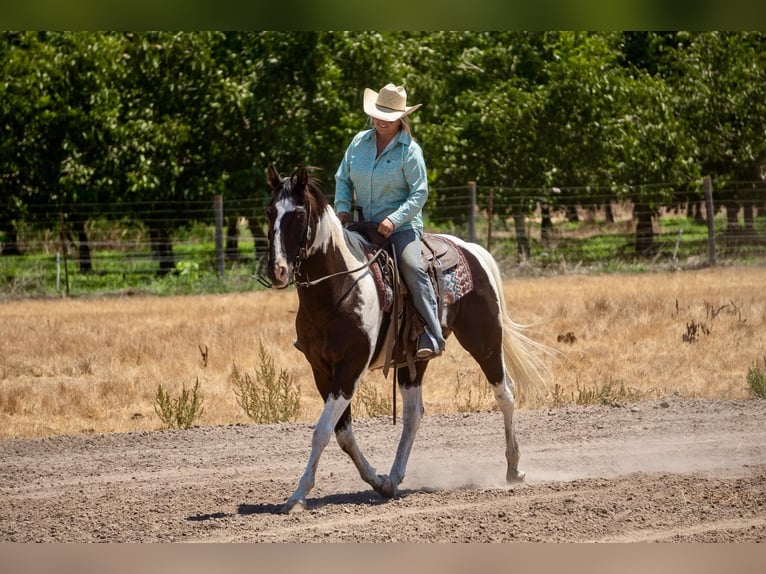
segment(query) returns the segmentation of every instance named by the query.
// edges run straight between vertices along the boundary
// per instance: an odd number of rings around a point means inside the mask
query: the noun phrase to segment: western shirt
[[[422,209],[428,197],[427,173],[422,148],[403,130],[399,131],[380,155],[376,157],[377,152],[374,128],[357,133],[347,148],[335,175],[336,186],[334,204],[336,212],[351,212],[353,200],[362,209],[365,220],[378,223],[387,218],[394,224],[394,231],[411,228],[422,234]]]

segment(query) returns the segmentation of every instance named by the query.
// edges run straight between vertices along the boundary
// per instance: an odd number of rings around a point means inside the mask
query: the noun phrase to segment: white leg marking
[[[403,404],[402,418],[403,428],[395,459],[390,472],[391,481],[395,486],[400,484],[404,478],[408,461],[411,451],[423,415],[422,388],[419,384],[418,386],[407,388],[400,388]]]
[[[507,469],[506,478],[507,482],[517,482],[523,480],[525,473],[517,468],[520,457],[520,453],[516,439],[513,420],[515,407],[515,400],[513,396],[512,385],[512,381],[506,373],[502,384],[493,385],[495,394],[496,401],[503,415],[505,432]]]
[[[346,427],[336,433],[336,438],[339,445],[343,451],[347,453],[354,463],[359,472],[362,479],[373,487],[377,492],[381,489],[385,481],[385,477],[378,476],[376,471],[368,462],[361,452],[359,448],[353,432],[351,422]]]
[[[332,436],[334,428],[350,401],[342,396],[337,398],[330,396],[326,402],[313,433],[311,452],[307,466],[296,490],[286,503],[286,508],[288,512],[305,509],[305,498],[313,487],[315,482],[315,475],[320,456]]]

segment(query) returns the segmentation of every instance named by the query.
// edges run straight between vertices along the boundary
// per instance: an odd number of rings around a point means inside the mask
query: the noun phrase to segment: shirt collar
[[[392,141],[396,143],[400,143],[405,146],[409,145],[412,140],[405,130],[400,129],[394,137]],[[366,137],[371,141],[374,141],[375,129],[371,128],[368,132]]]

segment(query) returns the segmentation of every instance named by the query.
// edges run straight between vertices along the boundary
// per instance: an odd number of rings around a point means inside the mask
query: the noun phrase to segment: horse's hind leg
[[[526,474],[517,467],[520,459],[520,452],[517,440],[515,434],[514,416],[515,404],[513,393],[513,383],[506,372],[502,382],[492,384],[494,391],[496,401],[502,413],[504,422],[506,449],[505,454],[507,462],[506,482],[510,483],[522,481]]]
[[[505,428],[505,458],[508,464],[505,476],[507,482],[518,482],[524,480],[524,473],[519,468],[519,444],[516,440],[516,433],[514,429],[513,415],[516,407],[516,402],[513,396],[513,381],[507,371],[502,357],[501,342],[496,345],[497,350],[493,352],[490,346],[484,346],[484,342],[493,340],[487,336],[480,342],[476,339],[468,340],[464,337],[461,338],[461,332],[455,331],[456,337],[477,362],[493,389],[498,406],[503,414],[503,424]],[[487,332],[486,327],[484,331],[476,330],[471,332]]]
[[[507,463],[506,481],[510,483],[523,480],[525,475],[518,467],[520,452],[515,434],[514,423],[515,400],[513,393],[513,381],[509,375],[504,362],[502,343],[502,325],[497,321],[487,321],[486,318],[498,317],[496,303],[490,304],[485,303],[486,307],[476,306],[477,300],[473,299],[474,306],[471,313],[461,313],[454,323],[454,333],[460,343],[476,360],[493,389],[496,401],[503,416],[506,448],[505,452]],[[483,333],[482,337],[475,336],[476,333]]]

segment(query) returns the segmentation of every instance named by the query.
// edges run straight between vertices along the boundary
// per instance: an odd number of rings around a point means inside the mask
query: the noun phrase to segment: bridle
[[[308,251],[312,239],[311,218],[311,200],[306,201],[306,207],[296,205],[295,210],[298,212],[304,211],[306,215],[306,225],[303,232],[298,253],[293,264],[293,277],[283,288],[285,288],[292,284],[305,288],[314,286],[335,277],[355,273],[370,267],[381,255],[386,250],[383,247],[379,248],[369,260],[365,263],[356,268],[325,275],[313,280],[299,281],[295,278],[301,274],[301,265],[308,257]],[[262,285],[268,288],[272,288],[273,284],[263,273],[259,268],[257,275],[250,275],[254,278]]]

